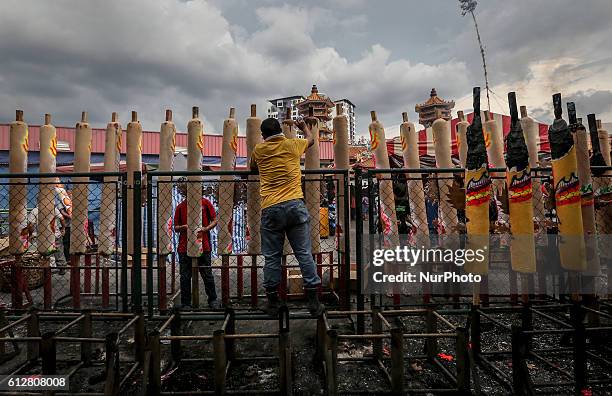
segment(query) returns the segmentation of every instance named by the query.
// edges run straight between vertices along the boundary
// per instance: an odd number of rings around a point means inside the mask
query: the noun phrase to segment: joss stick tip
[[[407,122],[409,121],[407,112],[403,112],[402,114],[403,122]]]
[[[371,118],[372,122],[377,121],[377,118],[376,111],[372,111],[370,112],[371,114]]]
[[[23,121],[23,110],[16,110],[16,121]]]
[[[527,107],[525,106],[520,106],[520,113],[522,118],[524,118],[528,116],[527,109]]]
[[[137,122],[138,118],[137,112],[136,111],[132,111],[131,114],[131,121],[133,122]]]
[[[166,109],[165,114],[165,120],[168,122],[172,121],[172,110],[170,109]]]
[[[81,117],[81,123],[87,123],[88,121],[88,113],[85,111],[83,111]]]
[[[199,114],[199,108],[200,107],[194,106],[192,108],[192,118],[198,118]]]
[[[46,125],[50,125],[51,123],[51,114],[47,114],[49,113],[45,114],[44,119],[44,124]]]
[[[251,117],[256,117],[256,104],[251,104]]]

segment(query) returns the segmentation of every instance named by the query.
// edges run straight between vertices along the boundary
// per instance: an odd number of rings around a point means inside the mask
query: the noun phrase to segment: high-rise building
[[[345,99],[336,100],[333,104],[341,104],[343,108],[343,114],[348,117],[349,137],[349,142],[355,142],[356,127],[356,123],[355,110],[356,106],[348,99],[344,98]],[[336,116],[336,111],[335,106],[331,114],[332,118]]]
[[[286,117],[287,109],[290,108],[291,119],[296,120],[298,117],[307,115],[309,105],[307,104],[298,107],[299,103],[308,102],[313,104],[314,115],[322,121],[325,125],[322,131],[322,139],[330,138],[331,124],[327,122],[336,116],[335,104],[342,104],[343,108],[343,112],[348,118],[350,143],[355,140],[356,130],[356,126],[355,105],[348,99],[344,98],[339,100],[333,101],[323,94],[319,94],[316,85],[312,85],[311,94],[307,97],[300,95],[272,99],[268,101],[267,117],[278,119],[281,123]]]
[[[287,109],[291,109],[291,117],[294,121],[298,117],[298,113],[297,104],[305,100],[305,96],[297,95],[298,96],[293,96],[274,99],[269,100],[267,112],[267,118],[274,118],[278,119],[280,123],[285,119],[286,115]]]

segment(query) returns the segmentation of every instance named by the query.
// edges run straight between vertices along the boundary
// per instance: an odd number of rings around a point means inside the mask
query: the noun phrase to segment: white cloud
[[[0,17],[0,79],[6,84],[0,92],[0,116],[4,123],[12,119],[15,107],[24,108],[27,118],[37,120],[44,112],[51,112],[58,124],[73,125],[82,110],[89,110],[91,121],[100,126],[107,121],[112,111],[119,111],[127,116],[130,110],[137,109],[145,128],[158,129],[165,107],[173,108],[179,128],[187,123],[192,105],[199,105],[209,125],[208,129],[218,132],[230,106],[236,106],[238,118],[246,118],[249,103],[259,103],[262,116],[266,99],[274,96],[308,92],[310,85],[316,83],[333,97],[347,97],[357,104],[360,118],[359,131],[366,132],[369,109],[377,110],[383,120],[389,115],[389,123],[394,123],[402,111],[409,110],[434,86],[443,85],[449,97],[469,89],[464,64],[456,60],[434,65],[413,62],[407,59],[391,60],[390,51],[378,43],[367,50],[360,59],[349,61],[341,55],[341,49],[316,43],[312,38],[314,30],[325,26],[336,17],[333,11],[320,7],[264,7],[257,10],[259,28],[251,35],[228,22],[219,8],[206,1],[163,0],[151,2],[145,0],[92,2],[64,0],[54,3],[31,0],[11,0]],[[36,22],[24,25],[23,15]]]

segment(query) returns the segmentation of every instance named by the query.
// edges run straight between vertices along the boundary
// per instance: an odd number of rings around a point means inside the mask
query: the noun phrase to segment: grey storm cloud
[[[236,107],[238,119],[246,118],[250,103],[257,103],[260,116],[265,114],[266,99],[299,93],[307,94],[313,82],[333,98],[350,98],[358,107],[358,133],[366,133],[370,110],[376,110],[385,125],[399,124],[401,111],[408,111],[414,120],[414,105],[427,99],[430,89],[436,87],[443,98],[454,99],[467,95],[473,85],[481,85],[482,75],[471,19],[461,17],[456,1],[410,1],[316,0],[311,2],[271,0],[158,0],[111,0],[100,2],[72,0],[4,0],[0,24],[0,122],[12,121],[16,107],[24,110],[29,123],[39,123],[44,113],[51,112],[57,125],[74,125],[83,110],[89,111],[92,123],[102,127],[116,110],[125,124],[131,110],[137,110],[145,129],[158,129],[165,108],[173,108],[178,128],[184,129],[193,105],[199,105],[208,131],[219,133],[230,106]],[[480,1],[477,12],[490,63],[492,83],[519,81],[531,73],[530,64],[539,60],[571,55],[584,60],[557,67],[551,78],[573,76],[578,81],[587,81],[594,71],[611,70],[610,57],[597,55],[596,48],[608,53],[610,2],[593,0],[588,7],[568,0],[515,1]],[[609,102],[610,98],[577,86],[574,92],[585,92],[577,100]]]

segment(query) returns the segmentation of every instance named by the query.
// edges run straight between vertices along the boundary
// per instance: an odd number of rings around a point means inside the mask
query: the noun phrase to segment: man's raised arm
[[[304,133],[304,136],[308,143],[308,147],[310,147],[314,144],[315,138],[312,132],[312,127],[303,120],[300,120],[296,122],[297,127]]]

